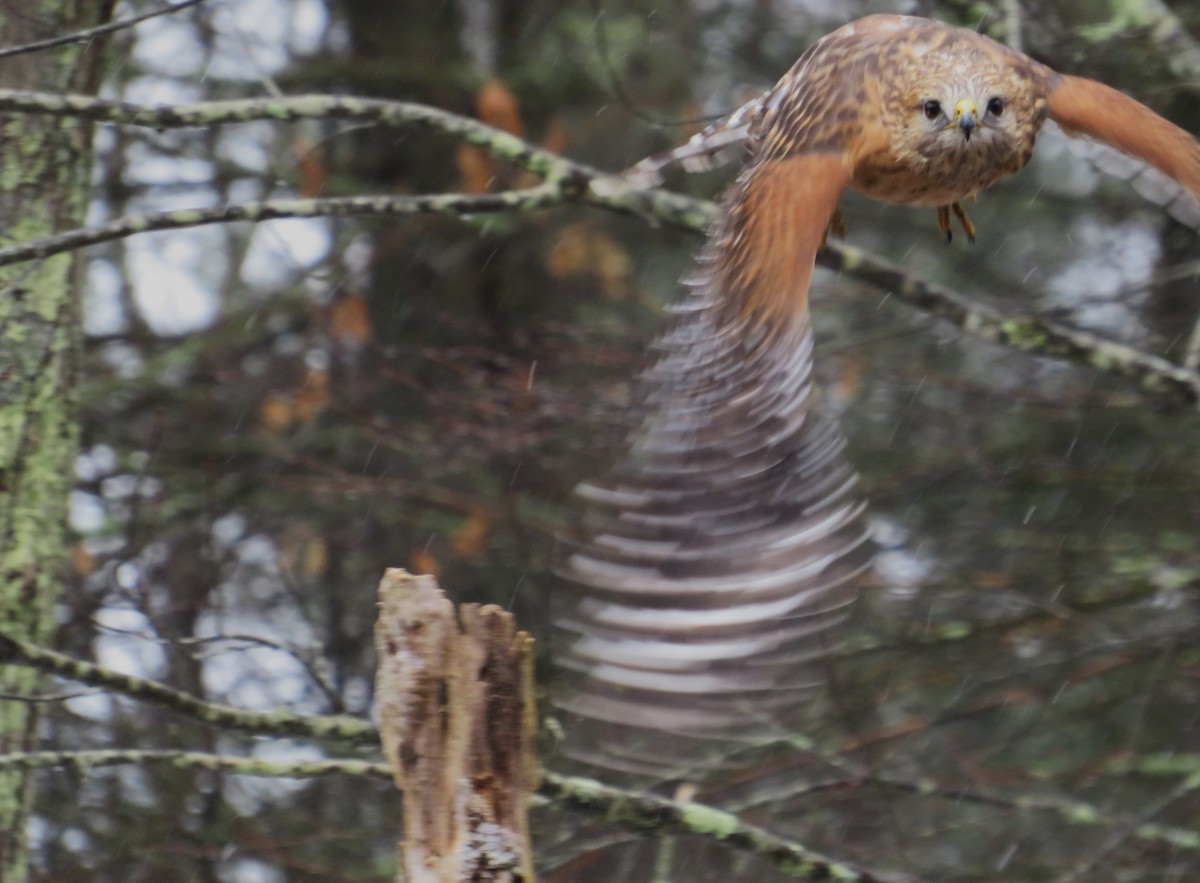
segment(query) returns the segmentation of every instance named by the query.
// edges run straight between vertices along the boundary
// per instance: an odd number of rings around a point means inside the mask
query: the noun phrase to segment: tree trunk
[[[376,646],[379,656],[376,697],[382,743],[398,785],[404,792],[404,840],[401,846],[402,880],[412,883],[457,883],[464,880],[487,880],[496,883],[534,883],[525,806],[537,775],[533,751],[535,723],[532,683],[532,641],[524,632],[515,632],[511,615],[496,606],[463,605],[457,613],[431,576],[413,576],[401,570],[389,570],[379,586],[380,615],[376,628]]]
[[[45,640],[53,622],[50,613],[61,584],[68,496],[77,448],[74,386],[80,330],[73,257],[65,255],[0,270],[0,629],[19,638]],[[81,224],[86,209],[92,126],[81,121],[51,116],[0,117],[0,216],[6,241],[26,241]],[[0,84],[7,88],[95,93],[103,39],[91,40],[0,60]],[[61,35],[103,23],[111,14],[112,3],[93,0],[16,0],[0,6],[0,46],[7,47]],[[32,793],[30,778],[18,772],[0,773],[0,880],[16,882],[26,878],[25,819]],[[30,748],[37,728],[33,704],[0,699],[0,754]],[[7,697],[32,693],[38,684],[32,669],[0,667],[0,692]]]

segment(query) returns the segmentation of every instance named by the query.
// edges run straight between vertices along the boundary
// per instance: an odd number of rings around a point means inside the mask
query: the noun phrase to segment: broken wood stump
[[[379,586],[380,612],[374,635],[379,658],[375,695],[382,742],[398,788],[403,789],[404,837],[400,844],[401,880],[410,883],[457,883],[463,881],[534,883],[525,804],[538,776],[534,754],[535,719],[532,668],[532,638],[515,630],[511,615],[497,606],[463,605],[456,612],[432,576],[414,576],[401,569],[388,569]]]

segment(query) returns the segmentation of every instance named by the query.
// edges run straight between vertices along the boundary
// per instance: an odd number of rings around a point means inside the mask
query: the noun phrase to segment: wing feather
[[[797,154],[783,159],[771,159],[750,167],[736,182],[718,228],[712,233],[712,257],[727,306],[751,324],[781,327],[791,323],[807,309],[807,297],[816,255],[824,240],[829,221],[854,171],[843,152]]]
[[[1148,164],[1179,184],[1195,198],[1200,200],[1200,142],[1187,132],[1126,95],[1101,83],[1084,78],[1063,75],[1048,99],[1048,114],[1068,135],[1089,137]]]
[[[829,629],[845,617],[871,556],[855,472],[845,456],[843,437],[815,387],[807,298],[814,258],[850,171],[839,154],[815,154],[760,163],[739,178],[703,251],[674,325],[655,345],[660,361],[646,373],[646,414],[626,456],[605,477],[580,486],[581,523],[559,546],[555,655],[571,689],[557,704],[569,716],[673,733],[674,761],[682,738],[729,737],[742,731],[749,712],[763,723],[796,714],[821,678],[815,662],[826,650]]]

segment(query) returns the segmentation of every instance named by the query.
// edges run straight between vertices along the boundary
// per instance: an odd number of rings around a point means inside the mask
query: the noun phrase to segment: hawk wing
[[[841,154],[821,153],[763,162],[745,171],[731,190],[671,328],[655,345],[660,361],[646,373],[646,415],[627,456],[603,479],[578,487],[584,515],[576,530],[559,545],[555,659],[573,676],[559,709],[591,719],[694,736],[740,733],[751,710],[759,722],[797,703],[819,676],[808,662],[826,651],[824,631],[847,615],[870,552],[854,470],[844,456],[844,440],[815,388],[807,296],[813,261],[850,170]],[[662,763],[684,760],[673,743]]]
[[[662,171],[670,165],[679,164],[686,171],[692,173],[704,172],[746,157],[746,145],[753,123],[760,113],[765,95],[759,95],[728,115],[707,126],[684,143],[670,150],[645,158],[617,176],[631,186],[640,189],[656,186],[662,182]]]
[[[1055,75],[1057,83],[1049,94],[1047,108],[1049,117],[1069,135],[1086,138],[1117,151],[1145,166],[1125,167],[1140,193],[1166,207],[1181,221],[1194,227],[1200,223],[1200,143],[1190,134],[1119,91],[1093,80],[1065,75]],[[1100,169],[1127,176],[1111,162],[1105,162],[1101,151]]]

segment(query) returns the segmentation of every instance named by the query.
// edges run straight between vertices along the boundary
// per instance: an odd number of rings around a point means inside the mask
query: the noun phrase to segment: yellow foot
[[[939,206],[936,211],[938,228],[945,236],[947,244],[952,241],[952,236],[950,216],[952,210],[968,239],[973,245],[975,241],[976,229],[960,203],[955,202],[947,206]]]
[[[953,202],[951,207],[970,243],[975,244],[976,228],[962,206],[959,202]]]

